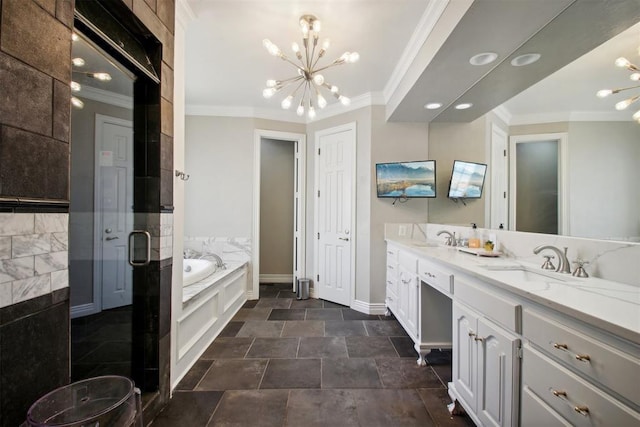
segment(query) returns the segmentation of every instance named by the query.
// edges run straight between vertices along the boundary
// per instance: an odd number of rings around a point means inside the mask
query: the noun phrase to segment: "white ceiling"
[[[353,100],[387,105],[387,118],[399,121],[458,121],[451,106],[466,95],[478,98],[478,109],[461,114],[459,119],[465,121],[478,117],[588,50],[640,20],[640,0],[616,0],[612,2],[561,0],[339,0],[308,1],[282,0],[187,0],[196,18],[186,25],[186,101],[188,114],[229,114],[282,117],[294,121],[298,119],[294,111],[283,112],[280,107],[281,93],[268,100],[262,97],[262,90],[268,78],[282,79],[293,75],[294,67],[268,54],[261,42],[267,37],[287,54],[293,41],[300,43],[298,20],[302,14],[315,14],[322,22],[321,39],[331,38],[331,47],[326,57],[327,63],[347,51],[359,51],[361,61],[333,68],[325,73],[325,78]],[[623,54],[639,63],[637,47],[640,42],[640,29],[637,24],[627,35],[611,41],[592,56],[586,54],[578,63],[560,71],[551,79],[536,84],[545,94],[533,88],[506,104],[510,113],[519,117],[546,112],[560,113],[563,108],[574,108],[566,99],[578,100],[581,113],[612,110],[613,106],[593,95],[600,87],[624,85],[629,73],[612,66],[613,60]],[[540,64],[529,69],[527,77],[517,84],[518,79],[505,74],[511,55],[528,46],[536,46],[536,38],[558,54],[544,54]],[[469,55],[485,51],[496,51],[500,56],[496,63],[484,67],[471,67],[468,63]],[[574,57],[570,55],[575,36],[562,36],[562,28],[576,31],[582,44]],[[442,111],[428,112],[422,106],[433,99],[446,103]],[[607,22],[597,27],[598,39],[589,40],[591,22]],[[554,57],[554,64],[544,64],[545,57]],[[571,17],[582,26],[568,24]],[[496,90],[496,79],[505,90]],[[342,108],[335,104],[326,110]],[[329,103],[335,99],[325,94]],[[565,95],[570,87],[574,92]]]

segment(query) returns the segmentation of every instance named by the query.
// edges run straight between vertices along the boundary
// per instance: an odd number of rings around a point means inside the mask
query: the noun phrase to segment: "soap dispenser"
[[[469,239],[469,248],[480,248],[481,244],[480,238],[478,236],[477,226],[476,223],[471,223],[472,227],[472,231],[471,236]]]

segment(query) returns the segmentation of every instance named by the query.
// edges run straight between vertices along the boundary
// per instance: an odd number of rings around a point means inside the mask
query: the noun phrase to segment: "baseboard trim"
[[[386,311],[386,305],[383,303],[369,303],[362,301],[358,300],[354,300],[351,305],[351,308],[362,313],[373,315],[384,315]]]
[[[73,318],[82,317],[98,313],[101,311],[97,309],[95,302],[70,307],[70,316],[73,320]]]
[[[293,274],[259,274],[259,283],[293,283]]]

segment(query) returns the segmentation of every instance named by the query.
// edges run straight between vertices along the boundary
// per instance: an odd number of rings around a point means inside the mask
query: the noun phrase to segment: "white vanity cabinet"
[[[529,401],[522,403],[522,426],[536,426],[538,412],[543,408],[545,414],[559,420],[555,425],[571,424],[577,426],[630,426],[640,425],[640,393],[638,389],[640,381],[640,361],[637,348],[618,348],[613,339],[606,343],[584,329],[577,330],[568,325],[570,320],[534,309],[526,309],[523,318],[523,336],[527,342],[523,356],[523,387]]]
[[[396,315],[397,318],[411,338],[416,342],[419,340],[418,319],[418,308],[419,300],[417,272],[417,257],[411,253],[400,250],[398,254],[398,305]]]
[[[387,309],[387,316],[390,311],[395,313],[397,311],[398,301],[398,248],[392,245],[388,245],[387,249],[386,264],[386,296],[385,301]]]
[[[388,314],[393,313],[399,322],[414,342],[414,347],[419,356],[417,362],[421,365],[426,365],[425,356],[433,349],[451,348],[451,296],[424,284],[420,276],[420,270],[424,271],[424,265],[419,266],[420,257],[413,252],[403,249],[392,244],[388,244],[387,249],[386,305]],[[431,278],[425,274],[428,279],[435,280],[445,289],[452,289],[453,275],[442,270],[438,270],[430,269]]]
[[[451,397],[460,402],[474,420],[484,426],[513,426],[518,424],[519,384],[519,364],[520,339],[515,333],[497,323],[489,317],[504,318],[509,325],[515,328],[519,321],[520,306],[516,303],[485,291],[457,278],[454,296],[460,294],[461,298],[455,298],[453,305],[453,364],[452,381],[449,385]],[[468,306],[472,304],[476,311]]]

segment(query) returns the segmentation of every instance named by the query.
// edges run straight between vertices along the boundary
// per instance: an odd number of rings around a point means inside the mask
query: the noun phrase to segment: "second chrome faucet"
[[[559,261],[558,266],[555,271],[567,274],[571,274],[570,265],[567,256],[567,247],[564,247],[564,251],[562,251],[558,248],[554,246],[550,245],[541,245],[533,249],[533,253],[537,254],[546,249],[554,251],[558,257]]]

